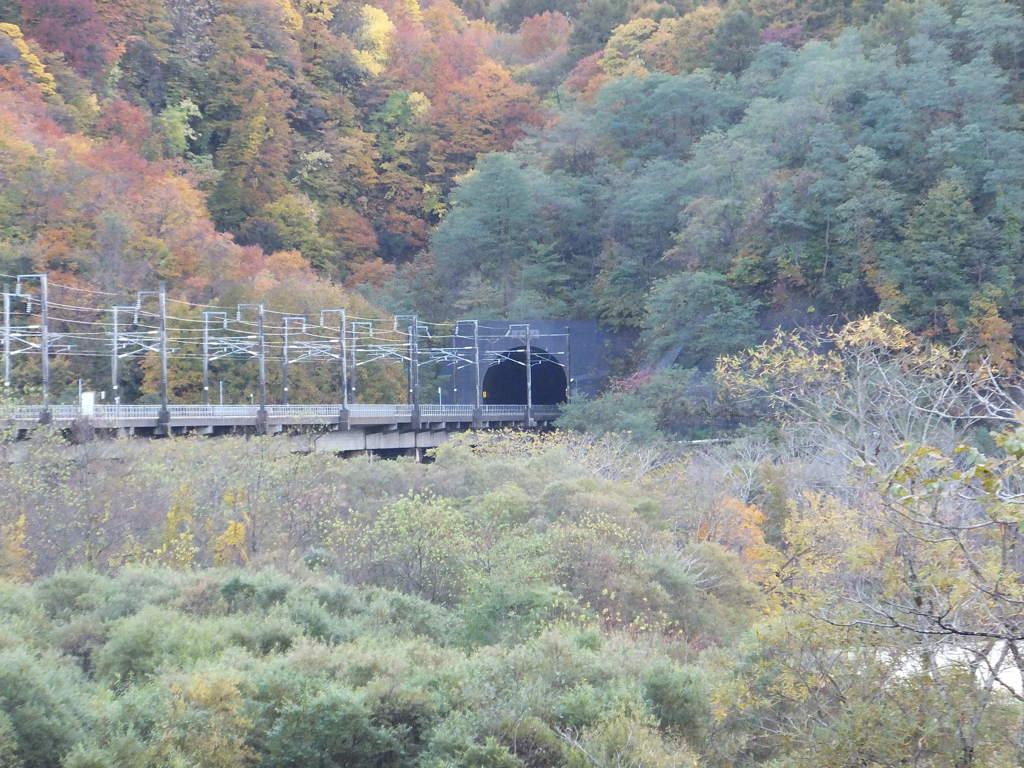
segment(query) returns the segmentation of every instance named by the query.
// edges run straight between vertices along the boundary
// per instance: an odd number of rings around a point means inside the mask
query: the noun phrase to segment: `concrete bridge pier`
[[[171,435],[172,433],[170,425],[171,418],[169,410],[165,407],[161,407],[159,412],[155,429],[155,435],[167,437]]]

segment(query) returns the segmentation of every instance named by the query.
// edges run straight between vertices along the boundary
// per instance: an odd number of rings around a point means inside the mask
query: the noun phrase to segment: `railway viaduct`
[[[348,318],[344,309],[326,309],[313,316],[274,313],[258,304],[238,305],[234,313],[219,309],[194,307],[193,319],[168,314],[166,291],[139,292],[135,304],[90,309],[51,300],[46,275],[21,275],[17,287],[4,289],[3,384],[10,387],[12,364],[27,356],[37,361],[41,376],[41,403],[0,406],[0,426],[22,438],[41,425],[51,424],[80,442],[103,437],[168,437],[177,435],[284,434],[315,449],[335,452],[396,451],[416,453],[436,446],[458,431],[504,428],[542,429],[550,427],[569,396],[596,394],[608,373],[605,358],[614,341],[591,320],[518,322],[466,320],[452,324],[424,323],[413,315],[372,320]],[[50,360],[62,355],[110,359],[110,393],[81,392],[74,402],[51,402],[49,375]],[[256,363],[252,376],[258,395],[248,403],[211,402],[210,367],[225,358]],[[289,398],[289,365],[326,364],[337,372],[337,402],[292,402]],[[126,403],[121,396],[124,370],[135,359],[147,356],[160,362],[160,402]],[[404,403],[360,402],[360,393],[379,360],[404,369],[409,383]],[[170,402],[167,365],[178,356],[202,361],[202,402]],[[267,385],[267,365],[282,365],[283,389],[273,393]],[[431,364],[435,373],[429,393],[421,387],[421,367]],[[36,279],[39,289],[30,292],[23,283]],[[147,308],[145,298],[156,299],[156,310]],[[19,300],[26,303],[19,316],[14,307]],[[92,313],[87,321],[73,312]]]

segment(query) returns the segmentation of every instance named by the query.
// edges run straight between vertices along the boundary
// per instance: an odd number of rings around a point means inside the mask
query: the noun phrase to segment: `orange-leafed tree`
[[[210,65],[210,72],[217,85],[217,92],[206,107],[211,124],[215,164],[222,174],[209,205],[219,225],[235,232],[246,219],[287,191],[287,180],[292,134],[287,115],[293,104],[282,73],[267,66],[266,60],[247,38],[243,24],[236,17],[223,15],[217,19],[215,35],[219,48]]]
[[[533,89],[515,82],[506,69],[496,62],[488,61],[481,65],[473,75],[453,85],[447,99],[433,110],[432,121],[438,137],[432,148],[432,161],[434,174],[445,179],[468,169],[480,154],[510,149],[517,140],[525,135],[527,126],[541,124],[543,117],[541,106]]]
[[[532,61],[567,52],[572,23],[563,13],[547,11],[543,13],[524,19],[518,31],[518,52],[525,58]]]

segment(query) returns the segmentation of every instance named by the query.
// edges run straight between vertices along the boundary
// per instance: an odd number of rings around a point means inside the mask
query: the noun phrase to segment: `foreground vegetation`
[[[1020,765],[1024,755],[1022,535],[1019,484],[1024,465],[1024,431],[977,362],[922,343],[881,317],[849,325],[820,349],[786,335],[719,365],[723,389],[759,401],[773,439],[747,437],[692,453],[637,445],[618,435],[487,433],[438,448],[434,462],[350,460],[292,453],[285,439],[190,439],[69,446],[53,435],[7,444],[0,493],[0,766],[119,766],[570,766],[925,766],[931,768]]]

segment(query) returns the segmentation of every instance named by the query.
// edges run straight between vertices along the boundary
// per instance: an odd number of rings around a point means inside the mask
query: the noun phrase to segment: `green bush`
[[[564,591],[550,584],[530,584],[507,579],[503,572],[496,577],[482,579],[469,591],[460,613],[463,626],[462,638],[465,645],[473,647],[498,643],[517,644],[537,635],[554,620],[564,614],[574,601]]]
[[[149,768],[155,764],[150,750],[130,732],[116,735],[105,744],[89,741],[78,744],[68,755],[62,763],[62,768]]]
[[[386,505],[374,519],[356,527],[351,533],[352,555],[358,559],[360,570],[367,581],[421,596],[434,602],[449,603],[461,594],[475,549],[468,518],[451,500],[430,495],[424,496],[411,494]]]
[[[332,685],[302,700],[285,702],[261,744],[262,765],[269,768],[378,768],[383,765],[397,766],[403,764],[403,745],[396,734],[373,724],[368,710],[356,694],[336,685]]]
[[[10,717],[4,712],[0,710],[0,768],[22,768],[24,764],[18,753],[18,746],[17,735]]]
[[[587,682],[581,682],[561,694],[553,704],[553,711],[558,727],[579,732],[595,723],[607,712],[615,709],[616,691],[604,687],[598,688]]]
[[[85,687],[76,670],[55,656],[36,658],[25,650],[0,651],[0,754],[15,766],[20,761],[27,768],[58,768],[63,757],[89,732],[90,720],[88,713],[89,705]]]
[[[535,716],[525,716],[503,723],[500,727],[502,744],[528,768],[544,768],[562,764],[564,760],[563,745],[557,734],[543,721]]]
[[[628,766],[632,768],[697,768],[698,760],[684,745],[664,739],[650,723],[629,714],[620,713],[584,731],[580,737],[574,738],[566,764],[567,768],[613,768],[619,766]]]
[[[134,615],[116,622],[112,627],[108,641],[93,654],[97,677],[122,687],[135,681],[150,678],[163,664],[187,666],[199,659],[211,657],[229,644],[230,623],[226,626],[217,619],[187,620],[180,614],[163,608],[147,606]],[[235,639],[245,637],[243,633],[235,633]]]
[[[365,687],[365,703],[371,712],[373,720],[394,733],[402,734],[406,752],[413,757],[423,750],[428,740],[430,733],[440,716],[441,709],[436,692],[429,689],[421,680],[411,679],[409,675],[403,675],[401,679],[390,677],[372,681]]]
[[[274,571],[270,570],[256,573],[248,572],[234,572],[222,584],[220,592],[229,610],[237,612],[258,609],[265,609],[284,602],[287,598],[292,585],[290,580]]]
[[[759,605],[736,557],[713,544],[695,544],[675,526],[671,501],[633,465],[616,464],[630,481],[608,477],[606,452],[623,446],[565,434],[499,436],[475,451],[460,443],[445,447],[436,464],[338,462],[319,466],[323,474],[304,478],[320,496],[343,492],[359,502],[359,513],[320,510],[317,531],[338,575],[293,564],[290,571],[257,566],[179,570],[141,565],[122,567],[113,575],[85,568],[54,574],[25,587],[0,583],[0,654],[20,654],[12,668],[30,683],[4,678],[0,756],[17,768],[134,768],[300,766],[563,768],[572,751],[563,735],[573,733],[608,742],[616,713],[628,713],[647,730],[636,730],[648,757],[679,739],[699,744],[707,697],[701,676],[667,658],[697,648],[663,632],[670,619],[707,642],[727,642],[731,632],[748,626]],[[292,550],[274,549],[291,535],[272,517],[263,519],[267,561],[286,563]],[[195,479],[196,507],[225,503],[212,479]],[[203,446],[161,443],[158,464]],[[284,472],[268,480],[284,495],[299,481]],[[196,546],[206,546],[207,532],[197,530]]]
[[[39,602],[48,617],[53,619],[67,621],[71,616],[95,611],[102,602],[110,587],[110,581],[98,573],[83,567],[66,572],[55,574],[36,583],[35,589]]]
[[[374,589],[367,593],[366,611],[363,616],[366,628],[398,636],[425,636],[442,642],[451,638],[453,633],[452,616],[446,609],[414,595],[408,595],[397,591],[385,589]]]
[[[52,635],[52,642],[60,651],[76,661],[85,673],[90,673],[93,668],[93,658],[98,649],[104,645],[108,638],[108,626],[92,615],[75,617],[67,623],[54,628]]]
[[[683,737],[688,744],[698,745],[711,718],[710,690],[705,676],[698,670],[692,667],[683,667],[665,660],[659,660],[644,671],[642,678],[643,694],[650,710],[663,728],[670,729]]]
[[[289,596],[284,608],[289,620],[302,629],[305,635],[318,640],[335,643],[353,638],[354,630],[349,622],[341,619],[329,610],[317,595],[304,590],[303,592],[294,592]]]
[[[317,601],[326,609],[338,617],[344,617],[363,610],[363,596],[355,587],[343,581],[339,578],[328,578],[327,580],[313,584],[312,589]]]
[[[465,718],[453,718],[441,724],[435,733],[430,748],[420,761],[422,768],[523,768],[523,763],[492,735],[478,739],[474,733],[473,725]]]
[[[117,573],[113,584],[106,590],[102,592],[104,598],[99,610],[99,617],[106,621],[112,620],[132,615],[144,605],[160,606],[168,605],[177,598],[185,584],[193,580],[193,576],[166,568],[159,568],[134,565],[120,569]]]
[[[303,628],[282,611],[273,611],[265,616],[258,613],[232,616],[229,620],[217,622],[215,626],[222,628],[224,643],[242,647],[257,655],[277,654],[288,651],[304,633]]]
[[[508,748],[496,742],[493,738],[489,738],[482,744],[471,744],[458,759],[450,764],[459,768],[522,768],[524,763],[511,754]]]

